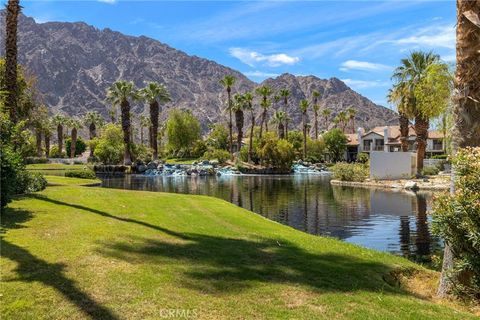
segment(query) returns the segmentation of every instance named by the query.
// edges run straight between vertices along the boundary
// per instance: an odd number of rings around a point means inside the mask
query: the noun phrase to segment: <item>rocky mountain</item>
[[[232,74],[238,79],[233,92],[243,92],[254,89],[258,84],[251,81],[239,72],[209,60],[189,55],[151,38],[130,36],[107,29],[100,30],[83,22],[71,23],[55,22],[37,23],[31,18],[21,15],[19,23],[19,62],[38,78],[37,85],[44,102],[52,112],[61,112],[70,115],[82,115],[91,110],[96,110],[106,117],[111,107],[106,101],[106,90],[115,81],[121,79],[133,81],[137,87],[142,87],[146,81],[157,81],[165,84],[172,96],[172,102],[164,106],[161,116],[165,120],[169,107],[189,108],[200,120],[205,130],[209,123],[225,120],[225,92],[219,81],[225,74]],[[350,106],[357,109],[357,124],[369,127],[396,122],[396,116],[393,111],[375,104],[357,93],[336,78],[325,80],[310,76],[300,78],[287,73],[275,79],[268,79],[263,82],[276,90],[286,87],[293,91],[289,102],[295,126],[299,123],[298,103],[301,99],[308,98],[314,88],[322,94],[320,103],[332,109],[334,115]],[[134,113],[141,113],[146,106],[138,101],[133,107]],[[0,28],[4,31],[4,15],[2,10]],[[0,47],[4,47],[4,32],[0,38]]]

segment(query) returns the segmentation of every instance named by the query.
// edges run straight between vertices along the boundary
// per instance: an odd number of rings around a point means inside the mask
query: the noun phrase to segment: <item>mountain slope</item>
[[[231,74],[238,78],[234,91],[241,92],[252,90],[257,85],[239,72],[209,60],[186,54],[158,41],[143,36],[139,37],[128,36],[108,29],[99,30],[82,22],[72,23],[55,22],[37,23],[31,18],[21,16],[19,26],[19,60],[38,80],[38,89],[42,94],[44,102],[52,112],[61,112],[71,115],[81,115],[90,110],[97,110],[106,117],[111,107],[105,102],[106,92],[111,83],[119,79],[132,80],[138,88],[143,86],[145,81],[158,81],[166,85],[172,96],[172,102],[165,106],[161,115],[162,119],[166,118],[169,109],[173,106],[190,109],[200,120],[204,129],[210,123],[227,119],[224,110],[225,92],[219,81],[225,74]],[[286,74],[274,79],[263,81],[277,90],[286,86],[292,90],[291,108],[295,125],[300,121],[297,110],[298,101],[310,95],[312,88],[328,93],[324,96],[327,104],[335,113],[351,105],[358,109],[357,123],[368,127],[390,123],[396,118],[395,113],[383,107],[376,105],[349,88],[338,79],[323,80],[315,77],[297,77]],[[134,114],[144,111],[144,103],[136,102],[133,107]],[[4,47],[4,33],[0,38],[0,46]],[[3,31],[4,17],[3,11],[0,26]]]

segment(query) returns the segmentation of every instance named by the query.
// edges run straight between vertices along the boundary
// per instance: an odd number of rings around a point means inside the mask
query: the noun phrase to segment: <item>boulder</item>
[[[158,165],[158,162],[154,161],[152,161],[147,164],[147,169],[157,169]]]
[[[407,181],[404,186],[404,189],[409,190],[418,190],[419,188],[416,182],[414,181]]]
[[[143,173],[147,170],[147,166],[143,165],[145,164],[141,164],[137,166],[137,172],[139,173]]]

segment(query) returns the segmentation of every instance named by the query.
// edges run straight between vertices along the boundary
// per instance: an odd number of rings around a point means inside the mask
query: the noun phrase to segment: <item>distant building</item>
[[[357,134],[346,134],[348,141],[346,159],[349,161],[354,161],[359,153],[363,152],[368,153],[372,151],[399,152],[401,151],[400,133],[400,126],[384,126],[382,127],[376,127],[367,132],[363,128],[359,128]],[[437,154],[441,154],[445,153],[445,144],[443,132],[433,130],[428,133],[426,152],[428,157]],[[409,125],[409,134],[407,139],[409,148],[408,151],[412,152],[416,152],[416,136],[413,125]]]

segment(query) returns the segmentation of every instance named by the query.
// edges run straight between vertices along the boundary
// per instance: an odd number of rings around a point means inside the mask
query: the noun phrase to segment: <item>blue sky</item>
[[[385,95],[391,84],[390,75],[399,60],[413,50],[432,50],[441,55],[446,62],[453,62],[455,57],[455,1],[307,1],[263,1],[215,1],[211,2],[191,1],[133,1],[111,0],[89,1],[23,1],[24,14],[35,18],[37,22],[56,21],[83,21],[101,29],[108,28],[130,35],[143,35],[151,37],[189,54],[207,58],[240,71],[253,80],[258,81],[287,72],[297,75],[313,75],[323,78],[337,77],[362,94],[377,103],[387,105]]]

